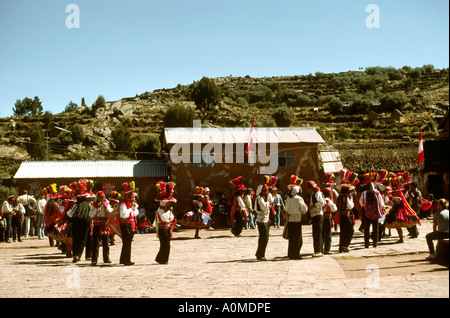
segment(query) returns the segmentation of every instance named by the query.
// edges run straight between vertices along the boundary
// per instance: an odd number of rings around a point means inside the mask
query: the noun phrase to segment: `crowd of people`
[[[403,243],[403,228],[407,229],[411,238],[419,237],[420,217],[433,218],[433,232],[426,235],[430,254],[427,258],[431,260],[436,257],[433,240],[448,238],[448,201],[444,199],[430,201],[423,199],[421,193],[407,172],[394,174],[386,171],[367,173],[360,177],[353,171],[341,170],[338,185],[334,173],[326,173],[321,188],[313,179],[304,183],[300,177],[292,175],[285,191],[281,190],[277,176],[265,176],[255,190],[246,187],[242,175],[229,181],[234,188],[233,198],[227,201],[223,194],[216,203],[211,200],[209,187],[196,186],[191,203],[177,219],[173,208],[177,201],[174,197],[175,182],[159,181],[155,187],[157,192],[154,215],[151,219],[147,211],[136,203],[137,194],[133,181],[122,183],[123,193],[113,191],[107,199],[103,190],[93,193],[94,181],[85,179],[58,188],[55,183],[44,188],[37,200],[26,191],[20,196],[9,196],[3,203],[0,218],[0,242],[22,241],[22,236],[36,236],[40,239],[48,239],[51,247],[56,246],[76,263],[80,261],[83,253],[93,266],[97,265],[101,245],[103,263],[112,263],[109,254],[110,245],[114,245],[116,234],[123,240],[119,263],[128,266],[135,264],[131,260],[132,241],[135,233],[155,232],[160,242],[160,248],[154,261],[167,265],[170,254],[170,243],[174,231],[182,226],[196,229],[194,238],[200,238],[200,229],[213,229],[219,218],[227,217],[233,236],[239,236],[244,229],[257,229],[259,234],[255,255],[257,260],[264,261],[269,238],[270,227],[283,227],[283,238],[288,240],[287,256],[291,259],[302,259],[301,250],[303,243],[302,226],[310,223],[312,230],[314,257],[331,254],[332,232],[339,228],[338,253],[350,253],[356,218],[361,221],[360,231],[364,232],[364,248],[375,247],[384,235],[390,235],[391,229],[395,229],[399,237],[398,243]]]
[[[265,252],[269,239],[270,226],[279,227],[280,220],[284,219],[283,237],[288,239],[288,257],[292,259],[301,259],[300,251],[303,244],[302,231],[302,224],[310,224],[312,228],[314,257],[320,257],[331,252],[332,231],[340,226],[338,250],[339,254],[351,252],[351,244],[354,233],[355,220],[359,219],[361,224],[359,230],[364,233],[364,248],[377,247],[382,237],[391,235],[391,229],[395,229],[399,237],[398,243],[403,243],[403,228],[407,229],[411,238],[418,238],[419,232],[420,218],[433,218],[434,229],[426,237],[430,252],[428,259],[435,259],[433,240],[448,238],[448,201],[444,199],[429,201],[423,198],[415,182],[410,179],[408,172],[390,173],[386,171],[367,173],[360,177],[354,171],[340,170],[340,184],[335,183],[336,176],[332,173],[326,173],[322,190],[313,179],[304,183],[305,194],[302,190],[303,180],[293,174],[284,197],[280,196],[277,176],[266,176],[255,192],[251,189],[245,187],[243,177],[234,178],[231,183],[235,188],[235,194],[231,204],[231,215],[232,233],[238,237],[245,227],[255,228],[255,221],[260,235],[255,255],[258,260],[265,260]]]

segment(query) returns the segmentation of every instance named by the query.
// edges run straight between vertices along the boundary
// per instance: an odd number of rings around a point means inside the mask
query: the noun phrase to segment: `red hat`
[[[311,187],[318,191],[320,191],[320,187],[315,183],[316,182],[311,180],[306,182],[306,186]]]
[[[278,182],[278,177],[274,176],[265,175],[264,178],[265,176],[266,184],[271,188],[275,188],[276,186],[277,180]]]
[[[155,199],[156,201],[165,202],[177,202],[177,200],[173,197],[174,189],[176,185],[174,182],[170,182],[158,181],[155,186],[158,192],[157,198]]]
[[[116,191],[112,191],[110,201],[120,202],[119,201],[120,197],[121,197],[120,193]]]
[[[243,190],[246,190],[246,188],[243,183],[244,182],[244,178],[241,176],[238,177],[233,179],[229,182],[235,187],[235,192]]]
[[[199,186],[196,186],[194,190],[194,195],[198,196],[202,196],[204,192],[204,188]]]

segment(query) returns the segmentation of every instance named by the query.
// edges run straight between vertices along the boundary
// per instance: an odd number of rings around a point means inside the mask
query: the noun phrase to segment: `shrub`
[[[405,93],[402,91],[398,91],[396,92],[390,93],[383,95],[380,99],[381,107],[384,111],[388,111],[391,112],[396,109],[401,110],[402,110],[405,105],[409,102],[409,100]]]
[[[185,107],[182,105],[177,104],[169,108],[164,116],[163,120],[165,127],[192,127],[193,122],[194,118],[194,110],[190,108]]]
[[[70,129],[73,142],[76,143],[83,143],[86,138],[86,134],[84,129],[82,125],[78,124],[74,124]]]
[[[136,146],[135,148],[137,159],[141,160],[150,159],[157,159],[160,157],[161,147],[161,143],[159,137],[155,135],[145,135],[141,134],[136,137],[135,142]]]
[[[46,145],[44,132],[40,127],[34,126],[29,130],[30,141],[26,146],[27,151],[33,159],[44,160],[48,160],[49,154],[48,154]]]
[[[273,113],[273,118],[275,121],[278,127],[289,127],[294,120],[295,116],[292,110],[285,106],[281,106],[276,109],[274,115]]]
[[[331,101],[328,104],[328,106],[330,113],[334,115],[341,114],[343,113],[343,104],[341,100],[335,97],[333,97]]]

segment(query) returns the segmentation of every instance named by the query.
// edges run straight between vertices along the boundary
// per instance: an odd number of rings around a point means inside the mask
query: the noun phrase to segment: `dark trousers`
[[[373,247],[376,247],[378,242],[378,238],[379,232],[378,227],[379,225],[378,218],[375,220],[367,218],[365,218],[364,225],[364,237],[365,247],[368,248],[369,246],[369,239],[371,234],[370,231],[370,227],[372,224],[372,233]]]
[[[324,216],[322,215],[318,215],[311,218],[312,229],[313,239],[314,253],[323,253],[323,246],[322,231],[324,220]]]
[[[155,261],[161,264],[167,263],[169,259],[170,251],[170,239],[171,235],[169,229],[163,229],[159,228],[158,233],[160,244],[160,248],[158,253],[155,259]]]
[[[93,225],[90,225],[87,237],[86,236],[85,251],[85,258],[87,259],[92,257],[93,249],[93,237],[91,234],[91,226]]]
[[[109,249],[108,239],[109,235],[102,235],[100,234],[101,226],[99,225],[94,225],[92,239],[93,243],[92,244],[92,262],[97,262],[99,253],[100,240],[102,241],[103,257],[103,261],[106,262],[110,260],[109,258],[109,254],[110,248]]]
[[[332,222],[331,218],[325,218],[324,216],[324,220],[322,230],[323,249],[324,252],[329,252],[331,248],[332,236]]]
[[[289,237],[288,242],[288,258],[295,259],[301,258],[300,257],[300,252],[302,245],[303,242],[302,237],[302,227],[301,222],[288,222],[287,227],[288,225],[288,233]]]
[[[410,236],[412,237],[410,238],[417,238],[419,234],[419,232],[417,226],[418,225],[414,225],[414,226],[407,228],[407,232],[408,231]]]
[[[122,264],[127,264],[131,263],[131,247],[134,234],[132,230],[131,225],[130,223],[122,223],[120,225],[122,237],[122,249],[121,251],[119,263]]]
[[[431,254],[435,254],[435,249],[434,245],[433,240],[444,239],[448,239],[449,237],[449,233],[447,232],[443,232],[435,231],[427,234],[426,237],[427,242],[430,253]]]
[[[12,232],[13,240],[16,240],[16,236],[18,240],[21,240],[22,224],[22,222],[21,217],[17,217],[13,216],[12,219],[11,223],[12,227]]]
[[[354,232],[353,222],[351,217],[346,215],[340,215],[340,231],[339,248],[339,252],[341,252],[345,249],[348,249],[352,239]]]
[[[243,229],[244,225],[244,220],[241,214],[241,212],[236,212],[234,216],[234,223],[233,221],[231,232],[236,236],[240,235]]]
[[[84,248],[86,244],[87,236],[89,235],[90,225],[89,223],[83,220],[77,219],[73,219],[72,224],[72,237],[73,241],[72,246],[72,252],[74,257],[77,256],[81,258]]]
[[[265,257],[265,252],[269,239],[269,234],[270,224],[267,222],[261,223],[263,222],[257,222],[258,232],[259,232],[258,247],[255,255],[256,255],[257,259],[259,259],[263,257]]]

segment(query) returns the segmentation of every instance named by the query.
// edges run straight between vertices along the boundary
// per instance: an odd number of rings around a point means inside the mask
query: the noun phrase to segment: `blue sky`
[[[43,103],[44,111],[48,110],[55,114],[62,112],[70,100],[80,105],[82,96],[90,106],[101,93],[109,102],[161,88],[171,88],[179,84],[189,84],[204,77],[247,76],[256,77],[341,72],[374,66],[414,67],[432,64],[437,68],[449,67],[449,0],[369,0],[325,1],[279,0],[67,0],[0,0],[0,117],[11,116],[16,99],[38,96]],[[368,4],[376,4],[379,9],[380,28],[367,28],[366,19],[372,12],[365,12]],[[79,7],[79,28],[66,28],[66,18],[73,12],[66,12],[66,7],[73,3]]]

